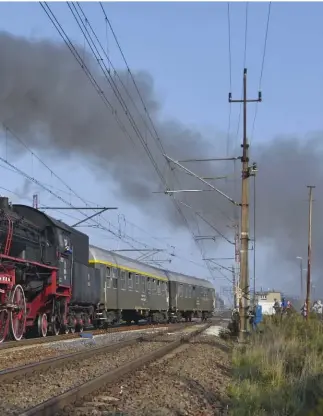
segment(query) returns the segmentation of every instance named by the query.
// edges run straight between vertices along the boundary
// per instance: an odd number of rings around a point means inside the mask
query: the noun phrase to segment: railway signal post
[[[308,320],[310,304],[310,300],[311,278],[311,263],[312,241],[312,213],[313,197],[312,192],[315,187],[316,186],[307,186],[309,189],[309,210],[308,231],[308,256],[307,277],[307,282],[306,303],[306,319]]]
[[[249,328],[248,312],[250,305],[250,287],[248,262],[249,250],[249,177],[257,170],[256,163],[249,167],[249,146],[247,136],[247,104],[251,102],[261,102],[262,100],[261,92],[258,92],[258,99],[247,99],[247,70],[245,67],[243,78],[243,100],[233,100],[231,92],[229,94],[229,103],[243,103],[243,132],[242,155],[241,159],[242,165],[242,179],[241,210],[241,230],[240,234],[241,244],[240,283],[240,289],[242,292],[241,302],[239,304],[240,326],[239,337],[239,342],[244,342]]]

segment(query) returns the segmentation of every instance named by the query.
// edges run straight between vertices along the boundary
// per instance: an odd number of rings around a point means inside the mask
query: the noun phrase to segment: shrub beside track
[[[249,344],[237,347],[233,355],[233,373],[234,381],[230,390],[232,400],[230,413],[234,416],[291,416],[306,415],[311,416],[323,414],[323,355],[323,325],[315,316],[306,321],[299,315],[294,314],[282,320],[278,319],[268,320],[262,327],[262,333],[257,333],[252,336]]]

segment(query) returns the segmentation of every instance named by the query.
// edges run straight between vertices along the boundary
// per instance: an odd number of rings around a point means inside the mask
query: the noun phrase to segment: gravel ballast
[[[80,416],[105,416],[117,414],[133,416],[205,416],[226,415],[228,398],[226,392],[230,379],[230,350],[225,342],[214,336],[200,335],[191,341],[189,345],[185,344],[175,351],[157,362],[151,364],[125,377],[112,386],[105,386],[96,394],[84,398],[84,401],[74,408],[70,407],[59,415]]]
[[[81,362],[73,362],[67,363],[64,367],[54,368],[39,372],[27,377],[25,376],[17,380],[0,383],[0,415],[4,415],[9,416],[18,414],[25,410],[77,386],[103,374],[153,350],[165,346],[164,342],[158,342],[144,342],[122,348],[118,351],[102,354],[98,356],[86,359]]]
[[[152,336],[161,333],[167,332],[167,328],[160,328],[155,329],[149,329],[110,333],[96,336],[91,339],[83,338],[50,342],[50,337],[47,344],[43,345],[37,344],[23,347],[19,347],[0,351],[0,371],[5,369],[12,368],[38,362],[44,360],[80,351],[86,349],[101,347],[115,343],[137,338],[142,335],[147,336]]]

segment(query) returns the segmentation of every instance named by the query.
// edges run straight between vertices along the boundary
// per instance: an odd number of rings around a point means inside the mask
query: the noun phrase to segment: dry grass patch
[[[323,415],[323,400],[319,400],[323,395],[323,326],[322,322],[313,317],[307,322],[301,317],[297,315],[292,315],[282,320],[267,320],[263,326],[263,332],[253,335],[249,344],[245,346],[238,346],[233,353],[233,381],[230,388],[230,394],[232,399],[230,412],[232,416],[306,416]]]

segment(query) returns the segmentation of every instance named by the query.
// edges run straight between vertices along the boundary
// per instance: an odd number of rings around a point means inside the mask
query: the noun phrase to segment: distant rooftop
[[[274,289],[270,290],[264,291],[256,291],[256,295],[265,295],[273,293],[278,293],[282,294],[282,292]]]

